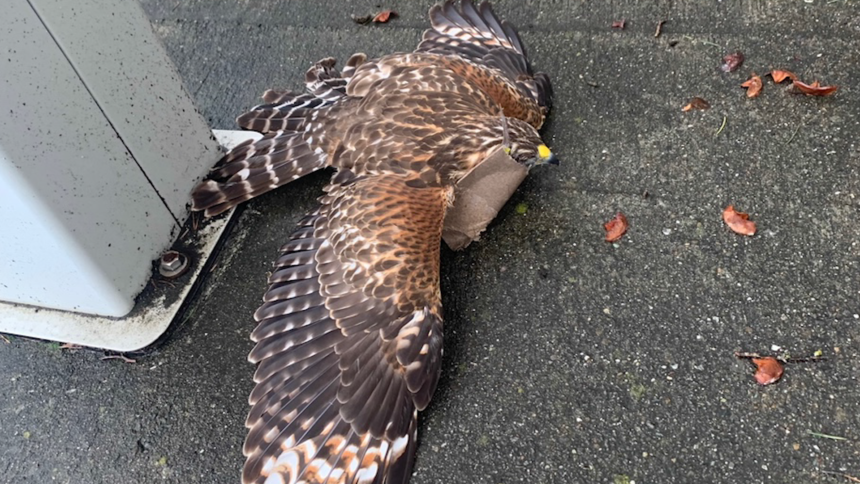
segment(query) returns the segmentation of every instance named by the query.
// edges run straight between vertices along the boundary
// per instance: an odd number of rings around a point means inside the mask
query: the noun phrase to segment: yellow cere
[[[545,145],[539,145],[538,148],[538,153],[541,158],[547,158],[551,156],[551,152],[549,148]]]

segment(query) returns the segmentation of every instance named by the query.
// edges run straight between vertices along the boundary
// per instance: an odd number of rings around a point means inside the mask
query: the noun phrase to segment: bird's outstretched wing
[[[454,0],[447,0],[444,4],[433,6],[429,13],[432,28],[425,31],[416,52],[421,52],[460,56],[476,63],[492,67],[500,71],[524,93],[531,97],[540,107],[544,116],[550,108],[552,103],[552,88],[548,75],[542,72],[534,73],[531,66],[524,46],[515,28],[506,21],[500,21],[486,0],[477,6],[470,0],[461,0],[459,8]]]
[[[321,208],[304,218],[282,249],[262,305],[254,315],[259,322],[251,337],[257,343],[248,359],[259,364],[254,379],[257,384],[250,397],[252,407],[246,423],[250,430],[244,449],[247,458],[242,479],[246,484],[283,483],[334,484],[372,483],[405,484],[411,473],[416,437],[416,412],[426,407],[438,381],[442,351],[442,324],[439,285],[439,257],[442,222],[452,194],[448,188],[428,186],[418,178],[404,175],[357,176],[345,169],[336,174],[321,200]]]

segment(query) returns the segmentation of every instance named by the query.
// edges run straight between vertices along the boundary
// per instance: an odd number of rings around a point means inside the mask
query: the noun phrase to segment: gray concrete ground
[[[422,417],[414,483],[769,483],[850,482],[828,470],[860,477],[860,265],[860,88],[860,7],[857,2],[810,0],[603,2],[498,0],[496,10],[520,27],[536,66],[551,73],[557,101],[544,137],[562,160],[561,168],[535,169],[480,242],[460,253],[443,254],[446,342],[443,376],[433,403]],[[80,483],[237,483],[252,366],[244,360],[251,346],[248,336],[272,259],[299,216],[312,207],[326,175],[318,174],[247,205],[192,313],[157,350],[130,363],[100,360],[101,354],[15,338],[0,349],[0,481]],[[412,50],[425,26],[429,0],[389,1],[143,0],[144,7],[206,118],[217,128],[234,128],[233,118],[254,103],[267,86],[300,88],[305,68],[319,57]],[[762,388],[752,381],[752,365],[734,358],[733,351],[768,351],[773,344],[802,356],[821,350],[827,361],[790,365],[780,383]],[[791,69],[805,79],[843,86],[832,98],[794,96],[766,79],[762,95],[749,101],[739,85],[753,71],[762,74],[775,67]],[[719,215],[728,203],[750,212],[759,225],[757,236],[747,239],[727,231]],[[617,244],[604,243],[602,224],[620,210],[630,219],[630,232]],[[397,10],[401,17],[384,26],[357,26],[349,15],[375,12],[380,6]],[[746,63],[734,74],[718,72],[721,56],[737,48],[746,54]],[[696,95],[713,105],[709,111],[683,113],[680,108]],[[627,18],[626,30],[611,30],[611,22]],[[653,35],[659,20],[668,20],[659,39]]]

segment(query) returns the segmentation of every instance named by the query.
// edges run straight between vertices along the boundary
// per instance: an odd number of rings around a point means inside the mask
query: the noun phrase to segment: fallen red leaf
[[[615,242],[621,238],[627,230],[628,226],[628,221],[622,212],[618,212],[614,218],[603,225],[606,231],[605,242]]]
[[[619,21],[613,21],[611,27],[623,30],[625,27],[626,20],[624,19],[623,19]]]
[[[806,95],[817,96],[826,96],[835,92],[838,88],[838,86],[820,86],[819,82],[815,81],[811,84],[807,84],[795,79],[793,82],[794,86]]]
[[[701,110],[705,110],[710,108],[710,104],[702,98],[698,97],[694,97],[687,105],[682,108],[682,111],[686,112],[694,109]]]
[[[389,10],[385,10],[378,13],[373,17],[372,21],[375,23],[384,23],[388,22],[392,18],[397,17],[397,13],[393,11]]]
[[[741,84],[741,87],[747,88],[747,98],[754,98],[760,94],[763,86],[763,83],[761,77],[753,73],[753,74],[748,80]]]
[[[755,222],[749,220],[749,215],[746,213],[736,211],[731,204],[723,211],[723,219],[730,229],[736,233],[743,235],[751,236],[755,234],[756,230],[756,226]]]
[[[753,358],[752,361],[756,366],[757,370],[754,376],[757,382],[761,385],[768,385],[777,382],[783,374],[784,366],[779,360],[772,356],[757,358]]]
[[[773,70],[770,74],[774,82],[778,84],[783,82],[786,79],[797,80],[797,76],[793,73],[789,71],[785,70]]]
[[[723,57],[723,62],[720,69],[724,72],[733,72],[739,68],[743,64],[744,60],[744,55],[740,51],[736,51],[738,52],[730,53]]]

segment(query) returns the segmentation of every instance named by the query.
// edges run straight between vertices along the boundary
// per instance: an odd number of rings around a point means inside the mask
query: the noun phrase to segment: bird
[[[443,316],[440,283],[441,236],[445,214],[454,205],[457,183],[494,151],[500,148],[525,167],[559,163],[538,133],[552,105],[552,87],[547,73],[534,72],[515,27],[497,17],[489,3],[448,0],[429,9],[430,26],[413,52],[391,54],[372,59],[361,53],[351,56],[340,72],[333,57],[316,62],[305,75],[306,92],[272,89],[264,92],[263,103],[237,118],[239,126],[264,133],[262,138],[240,144],[224,155],[192,193],[192,209],[213,216],[316,170],[335,168],[316,209],[302,218],[279,253],[260,307],[256,311],[249,361],[257,365],[246,425],[243,484],[406,484],[411,477],[417,443],[417,413],[427,407],[439,380],[443,350]]]

